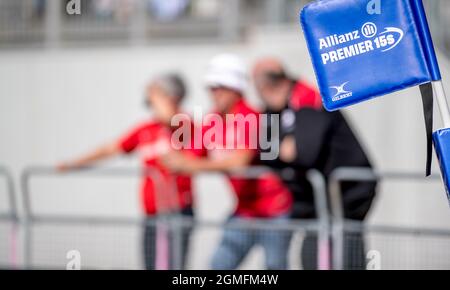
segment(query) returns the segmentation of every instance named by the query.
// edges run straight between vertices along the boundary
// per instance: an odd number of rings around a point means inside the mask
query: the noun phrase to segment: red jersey
[[[171,141],[172,132],[176,129],[167,126],[159,122],[155,121],[142,124],[121,139],[119,144],[122,150],[126,153],[137,151],[141,157],[144,168],[154,168],[159,173],[159,177],[151,176],[144,176],[143,180],[141,193],[142,203],[146,214],[151,215],[158,213],[181,209],[192,206],[193,200],[191,186],[191,177],[184,175],[176,175],[170,172],[158,159],[172,150]],[[190,149],[188,154],[195,154]]]
[[[273,217],[289,213],[292,205],[292,197],[289,190],[275,173],[267,173],[257,179],[249,179],[229,177],[230,182],[238,200],[236,211],[237,215],[245,217]],[[226,122],[226,116],[222,117],[223,129],[222,134],[215,134],[212,144],[203,144],[208,148],[215,147],[220,149],[208,150],[208,157],[214,160],[225,159],[230,154],[236,150],[250,150],[256,158],[258,153],[259,113],[251,108],[241,98],[234,106],[228,115],[234,116],[239,115],[247,120],[256,120],[256,124],[252,124],[248,123],[244,126],[237,126],[237,122]],[[203,136],[209,132],[215,125],[203,127]],[[227,148],[227,144],[232,146]]]
[[[289,107],[294,110],[297,111],[304,108],[309,108],[319,110],[323,108],[322,100],[319,92],[308,84],[302,81],[297,81],[294,85],[290,98],[289,103]]]

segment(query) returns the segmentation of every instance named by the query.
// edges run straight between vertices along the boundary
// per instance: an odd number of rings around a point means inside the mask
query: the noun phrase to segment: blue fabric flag
[[[441,79],[441,77],[421,0],[398,0],[382,2],[382,10],[380,14],[369,14],[368,7],[368,0],[324,0],[311,3],[304,8],[301,14],[301,21],[314,67],[325,108],[331,111],[340,109],[375,97],[391,93],[395,91]]]
[[[426,175],[431,174],[432,147],[433,139],[448,193],[450,188],[450,129],[440,130],[433,135],[433,93],[432,82],[441,81],[441,76],[422,0],[398,0],[380,1],[382,7],[378,12],[370,7],[371,0],[324,0],[311,3],[302,10],[300,18],[325,108],[330,111],[338,110],[376,97],[414,86],[420,86],[423,99],[428,146]]]

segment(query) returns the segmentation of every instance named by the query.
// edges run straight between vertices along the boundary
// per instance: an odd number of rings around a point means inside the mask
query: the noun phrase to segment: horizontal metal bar
[[[5,213],[0,213],[0,221],[15,221],[17,220],[15,216],[11,214]]]
[[[379,225],[372,225],[353,221],[349,220],[344,222],[344,230],[348,232],[364,232],[368,233],[389,234],[415,235],[422,236],[437,236],[450,237],[450,229],[424,228],[426,227],[418,228],[403,226]]]
[[[152,168],[148,169],[144,168],[117,168],[89,167],[63,172],[51,167],[37,166],[29,167],[23,171],[23,175],[28,178],[40,176],[57,176],[62,177],[66,176],[81,177],[109,177],[116,176],[125,178],[146,175],[147,173],[151,173],[156,169]],[[256,179],[261,177],[261,175],[269,173],[275,173],[275,171],[268,167],[264,166],[254,166],[254,167],[238,169],[232,171],[226,172],[221,171],[209,172],[208,173],[224,173],[230,176],[252,179]],[[206,173],[199,173],[201,175]]]
[[[6,181],[9,205],[9,212],[5,215],[2,214],[3,217],[7,216],[7,219],[11,219],[15,221],[16,222],[18,221],[18,217],[16,199],[14,188],[14,184],[12,176],[9,170],[4,167],[0,167],[0,175],[4,177]],[[2,219],[1,216],[0,219]]]
[[[314,220],[307,221],[299,220],[288,220],[282,224],[271,224],[268,219],[252,219],[248,221],[241,219],[227,222],[200,220],[185,217],[175,216],[169,216],[145,219],[146,218],[136,218],[118,217],[114,218],[108,217],[90,217],[55,215],[40,215],[32,218],[29,222],[36,225],[41,224],[68,225],[108,226],[140,226],[146,224],[153,225],[176,222],[179,226],[187,227],[191,226],[196,227],[221,228],[259,230],[278,230],[295,231],[300,229],[317,231],[318,223]]]
[[[59,171],[55,168],[51,167],[37,166],[27,167],[23,172],[23,175],[26,175],[30,177],[39,176],[73,176],[92,177],[107,176],[105,177],[114,176],[121,176],[123,177],[138,176],[146,173],[146,169],[136,168],[116,168],[108,167],[110,168],[96,167],[87,167],[79,169],[67,171]]]
[[[43,176],[48,175],[93,177],[104,176],[121,176],[125,177],[142,175],[146,173],[146,169],[132,168],[88,168],[66,172],[60,172],[53,168],[47,167],[30,167],[24,171],[24,175],[35,176],[33,175]],[[392,171],[384,172],[380,173],[374,172],[365,168],[339,168],[332,173],[330,179],[341,181],[375,181],[379,179],[413,179],[424,178],[424,174],[415,172],[408,173]],[[246,178],[256,178],[265,173],[276,172],[270,168],[263,166],[258,166],[245,169],[236,170],[228,173],[229,175]],[[433,180],[440,180],[440,175],[433,175],[427,178]]]
[[[252,179],[256,179],[261,177],[261,175],[271,173],[275,173],[275,172],[272,168],[265,166],[251,166],[253,167],[249,167],[240,169],[238,169],[225,173],[230,176],[237,177]]]
[[[381,172],[374,171],[368,168],[355,168],[345,167],[336,169],[330,176],[330,180],[341,181],[364,181],[391,180],[402,180],[423,179],[423,180],[427,179],[436,181],[441,179],[440,175],[435,174],[425,178],[425,173],[413,172],[387,171]]]
[[[31,224],[51,224],[74,225],[90,225],[95,226],[100,225],[107,226],[111,225],[118,226],[141,225],[145,222],[141,219],[121,217],[100,217],[84,216],[56,215],[43,215],[35,214],[27,221]]]
[[[162,179],[160,171],[153,167],[143,168],[85,168],[63,172],[59,171],[53,167],[43,167],[33,166],[35,167],[30,167],[24,170],[21,176],[21,182],[25,215],[25,219],[32,219],[35,217],[32,211],[30,191],[29,186],[29,182],[32,177],[45,176],[71,176],[94,177],[102,176],[107,177],[125,177],[146,176],[155,180],[155,185],[159,186]]]

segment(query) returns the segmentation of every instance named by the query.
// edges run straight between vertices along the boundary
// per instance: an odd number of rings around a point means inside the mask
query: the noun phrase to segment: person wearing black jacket
[[[326,112],[323,108],[319,93],[303,81],[295,80],[287,75],[280,61],[274,58],[263,58],[256,63],[253,70],[253,76],[256,89],[266,108],[266,115],[279,114],[280,118],[278,135],[280,147],[279,156],[276,160],[262,161],[267,165],[278,170],[290,168],[294,175],[285,181],[293,194],[295,200],[292,218],[299,219],[309,219],[316,217],[312,187],[306,177],[306,172],[311,169],[318,169],[327,179],[334,170],[341,167],[360,167],[373,168],[364,150],[341,112]],[[361,221],[365,219],[370,209],[375,196],[377,182],[347,182],[342,184],[344,214],[346,219]],[[365,269],[365,260],[364,237],[360,234],[346,234],[344,240],[344,269]],[[317,235],[307,234],[303,242],[302,251],[302,263],[304,269],[317,269]],[[270,123],[264,132],[271,133]]]

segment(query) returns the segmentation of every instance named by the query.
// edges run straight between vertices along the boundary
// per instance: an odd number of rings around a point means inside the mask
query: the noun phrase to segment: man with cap
[[[173,169],[192,174],[201,171],[217,171],[228,172],[244,168],[255,163],[258,158],[258,146],[253,142],[259,133],[259,114],[247,104],[244,96],[248,81],[246,70],[242,61],[234,55],[224,54],[216,57],[211,61],[205,78],[207,87],[215,106],[214,114],[209,115],[216,121],[204,120],[203,133],[204,158],[195,158],[171,154],[166,160],[166,164]],[[282,224],[286,222],[291,211],[292,199],[291,193],[275,173],[265,173],[255,179],[248,179],[232,175],[228,176],[232,188],[237,198],[237,207],[230,221],[250,221],[256,218],[264,220],[268,224]],[[265,249],[266,269],[278,270],[287,268],[287,252],[290,240],[290,233],[283,231],[255,231],[226,228],[219,246],[213,257],[211,267],[216,270],[229,270],[237,268],[253,246],[259,244]],[[247,123],[228,122],[238,116],[245,119]],[[213,123],[220,122],[220,129]],[[213,134],[215,138],[207,138]]]
[[[78,169],[89,166],[97,162],[114,157],[120,154],[130,154],[136,151],[141,157],[144,168],[155,169],[159,174],[158,181],[151,178],[155,176],[147,176],[143,177],[141,196],[143,207],[147,217],[153,217],[158,214],[169,214],[181,212],[184,216],[193,217],[193,199],[191,187],[191,177],[187,175],[174,174],[159,161],[160,157],[173,151],[171,144],[171,134],[178,128],[171,125],[172,118],[180,112],[180,105],[186,94],[186,87],[181,77],[176,74],[168,74],[157,77],[151,81],[147,88],[145,101],[148,107],[152,109],[154,113],[153,119],[144,122],[137,126],[122,137],[99,148],[75,160],[58,165],[59,170],[64,171]],[[152,223],[146,222],[144,229],[143,247],[145,267],[149,270],[160,269],[172,269],[180,265],[175,265],[174,254],[176,245],[170,242],[170,237],[176,233],[157,234],[157,227]],[[189,241],[190,229],[185,228],[181,236],[183,268]],[[197,153],[193,150],[184,150],[184,154],[193,155]],[[190,119],[184,120],[189,123],[193,131],[193,124]],[[164,250],[156,245],[165,245]],[[193,140],[184,140],[185,143]],[[169,255],[164,257],[160,254]]]
[[[294,209],[292,213],[293,218],[315,218],[315,208],[311,185],[306,178],[306,172],[311,169],[318,169],[327,179],[335,168],[346,167],[371,167],[369,160],[358,140],[343,116],[340,112],[329,113],[323,110],[319,93],[306,82],[289,77],[280,61],[275,58],[261,58],[254,66],[253,77],[257,92],[266,106],[266,114],[280,114],[279,134],[280,152],[278,160],[266,161],[266,165],[279,169],[291,168],[296,176],[286,181],[294,197]],[[343,202],[345,218],[360,221],[364,220],[371,206],[376,190],[376,182],[347,182],[342,184]],[[363,236],[355,234],[345,236],[345,269],[364,269],[365,260]],[[304,269],[317,269],[317,237],[311,234],[306,236],[302,248],[302,261]]]

